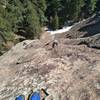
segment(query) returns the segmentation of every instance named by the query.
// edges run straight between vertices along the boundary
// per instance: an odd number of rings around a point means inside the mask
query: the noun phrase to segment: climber
[[[58,41],[56,40],[54,40],[52,44],[52,48],[54,48],[58,46]]]

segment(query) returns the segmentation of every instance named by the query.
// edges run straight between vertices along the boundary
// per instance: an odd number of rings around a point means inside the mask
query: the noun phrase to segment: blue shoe
[[[29,98],[29,100],[40,100],[41,97],[40,94],[41,93],[35,92],[34,93],[33,92]]]
[[[25,97],[22,95],[18,95],[20,96],[17,96],[15,100],[25,100]]]

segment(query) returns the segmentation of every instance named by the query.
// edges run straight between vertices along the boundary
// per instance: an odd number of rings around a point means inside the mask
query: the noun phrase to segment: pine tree
[[[90,4],[91,6],[90,7],[92,12],[94,12],[96,7],[96,4],[97,0],[91,0]]]
[[[2,32],[2,34],[5,38],[5,39],[10,41],[13,40],[12,27],[11,23],[9,21],[7,15],[8,17],[9,12],[7,12],[7,3],[9,3],[5,0],[1,0],[0,3],[0,32]]]
[[[27,24],[28,22],[28,27],[26,29],[27,33],[30,33],[30,37],[32,34],[33,39],[35,37],[39,37],[40,29],[40,27],[39,18],[35,9],[35,5],[34,5],[30,2],[28,2],[27,10],[26,14]]]
[[[11,1],[13,0],[9,0],[6,11],[10,13],[7,13],[7,14],[6,18],[9,22],[11,26],[11,31],[20,35],[22,35],[26,37],[27,38],[34,38],[35,36],[39,37],[40,27],[39,19],[37,14],[36,7],[35,3],[34,3],[30,0],[31,1],[25,0],[17,0],[17,1],[15,0]]]
[[[54,23],[56,18],[58,19],[56,20],[60,19],[60,18],[59,14],[60,16],[60,12],[62,8],[61,4],[61,0],[50,0],[52,1],[48,0],[47,1],[47,6],[46,15],[49,21],[49,26],[50,28],[54,25],[51,24],[53,24],[52,22],[54,19]],[[56,14],[57,14],[57,15],[56,16]]]
[[[6,16],[7,21],[8,20],[11,25],[11,30],[14,32],[18,31],[17,28],[17,26],[18,28],[17,23],[22,21],[23,17],[22,19],[22,14],[23,6],[21,4],[20,0],[15,1],[17,0],[8,0],[8,4],[6,10],[8,12]]]
[[[70,9],[70,0],[62,0],[62,6],[61,15],[63,15],[62,19],[63,17],[63,21],[64,19],[66,21],[69,15]]]
[[[100,11],[100,0],[97,0],[96,6],[96,10],[97,12]]]
[[[38,0],[37,5],[38,5],[37,8],[38,6],[37,10],[39,18],[39,19],[41,26],[43,26],[47,20],[45,14],[46,9],[47,5],[46,7],[46,1],[44,0]]]
[[[84,5],[84,0],[71,0],[69,3],[69,11],[70,9],[69,14],[69,18],[72,20],[77,21],[82,8]]]
[[[30,39],[37,37],[39,37],[40,29],[40,27],[39,18],[37,14],[36,7],[37,6],[33,5],[35,4],[30,1],[26,1],[22,2],[24,10],[22,12],[22,18],[23,18],[21,22],[18,23],[18,28],[20,33],[21,31],[23,35],[27,38],[32,38]]]
[[[52,29],[57,29],[63,25],[64,25],[64,21],[65,22],[68,20],[75,21],[79,21],[79,19],[83,16],[81,16],[82,14],[86,16],[84,17],[88,17],[91,15],[96,11],[100,11],[100,0],[0,0],[0,31],[2,31],[5,37],[6,35],[7,39],[9,37],[11,37],[12,32],[13,34],[16,33],[25,36],[26,38],[30,38],[39,37],[39,34],[41,30],[41,26],[42,28],[45,24],[45,23],[52,27]],[[48,23],[46,23],[47,21],[48,18]]]
[[[52,20],[52,29],[54,30],[59,29],[59,18],[57,14],[57,12]]]
[[[86,17],[91,16],[94,12],[96,8],[96,6],[97,0],[86,0],[85,3],[84,10],[84,14],[85,12]]]
[[[52,16],[56,13],[55,12],[59,13],[58,12],[61,6],[60,4],[60,0],[47,0],[47,12],[46,12],[48,16]]]

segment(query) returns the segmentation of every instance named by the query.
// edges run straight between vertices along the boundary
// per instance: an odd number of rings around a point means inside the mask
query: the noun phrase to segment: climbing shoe
[[[17,96],[15,100],[25,100],[25,99],[24,95],[21,95]]]
[[[29,97],[29,99],[27,100],[41,100],[41,97],[39,92],[33,92]]]

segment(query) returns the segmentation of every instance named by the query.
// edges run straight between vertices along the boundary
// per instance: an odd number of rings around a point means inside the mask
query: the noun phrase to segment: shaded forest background
[[[30,39],[39,38],[40,34],[42,30],[41,29],[45,26],[49,27],[50,29],[55,30],[61,28],[66,25],[70,25],[75,22],[79,21],[85,18],[87,18],[94,14],[96,14],[99,12],[100,8],[100,0],[0,0],[0,33],[5,43],[1,44],[0,42],[0,48],[4,49],[1,47],[6,45],[5,44],[9,41],[15,43],[16,43],[15,38],[16,34],[25,37],[25,39]]]

